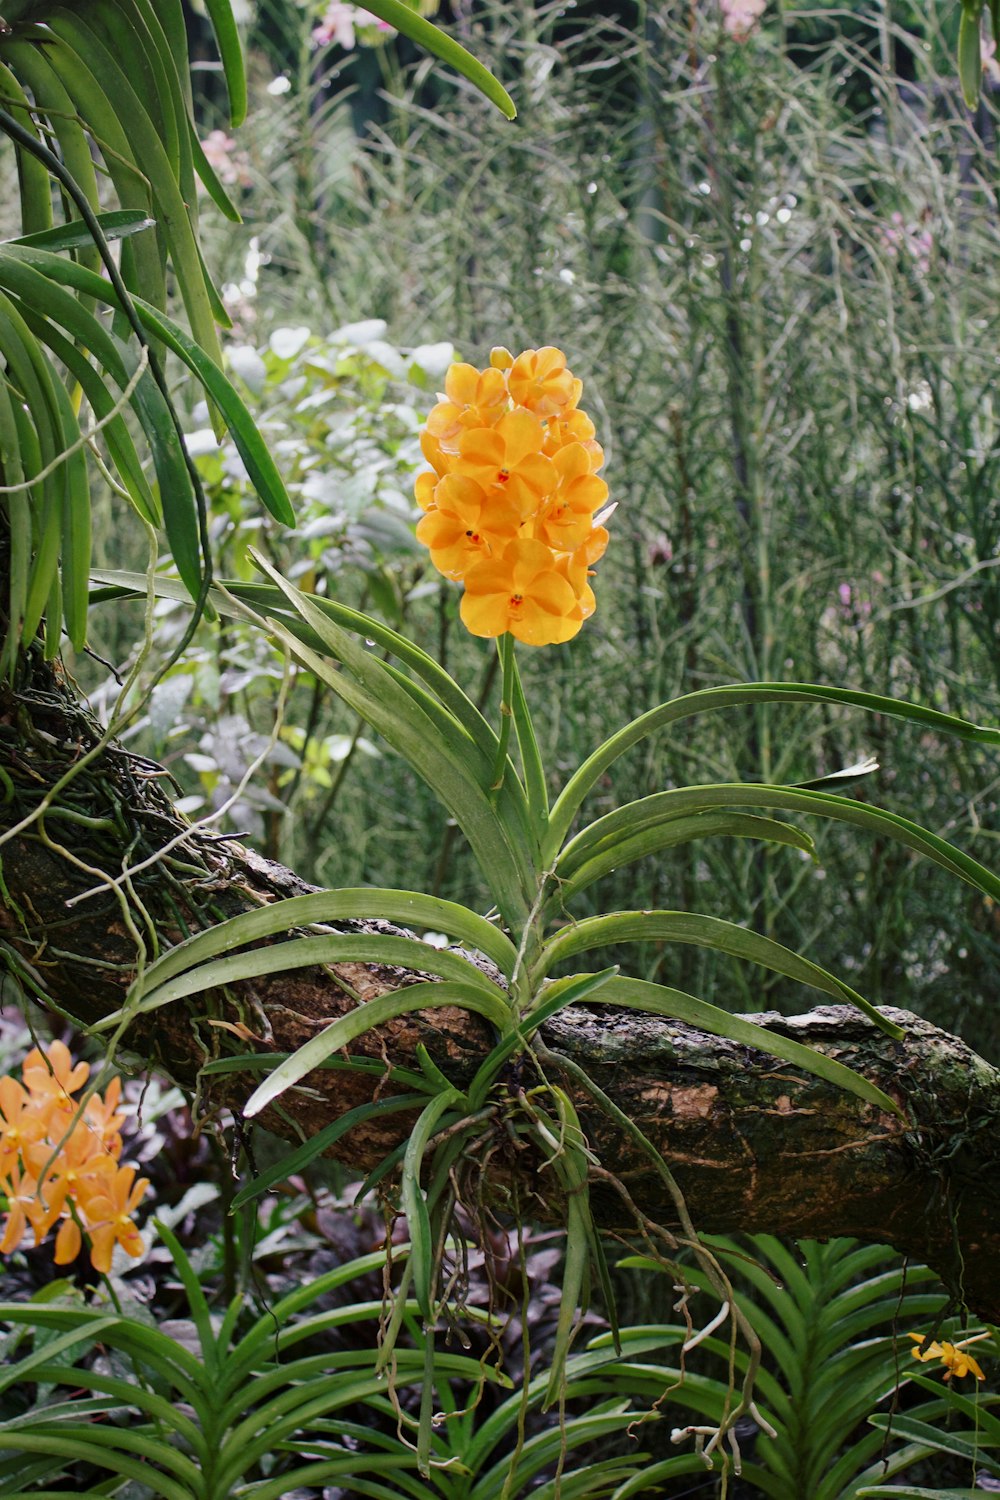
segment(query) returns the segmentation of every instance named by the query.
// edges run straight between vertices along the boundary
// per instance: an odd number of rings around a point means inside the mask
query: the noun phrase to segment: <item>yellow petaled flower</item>
[[[508,393],[503,373],[491,367],[480,373],[469,364],[458,363],[450,365],[445,382],[445,396],[432,411],[427,421],[427,431],[448,451],[455,451],[460,436],[467,427],[489,425],[499,420],[508,408]]]
[[[472,634],[493,639],[508,632],[527,645],[537,646],[566,642],[578,632],[583,621],[583,613],[572,586],[556,569],[551,551],[541,543],[527,539],[511,542],[502,555],[479,562],[465,577],[466,590],[460,606],[461,618]]]
[[[538,512],[534,527],[534,536],[556,550],[571,552],[585,544],[593,528],[594,513],[608,500],[608,485],[591,472],[588,453],[581,443],[572,443],[558,452],[553,461],[559,475],[559,485]]]
[[[30,1227],[37,1246],[59,1221],[55,1250],[57,1265],[74,1260],[82,1246],[82,1230],[88,1233],[92,1266],[107,1273],[116,1242],[134,1257],[142,1253],[142,1240],[130,1217],[149,1183],[143,1179],[133,1187],[134,1169],[117,1165],[121,1150],[120,1080],[113,1079],[103,1097],[94,1093],[82,1107],[74,1096],[86,1084],[91,1068],[86,1062],[75,1064],[66,1045],[54,1041],[44,1054],[37,1047],[28,1054],[22,1070],[22,1084],[11,1078],[0,1078],[0,1191],[7,1197],[7,1215],[0,1241],[0,1254],[15,1251]]]
[[[133,1185],[135,1169],[127,1167],[117,1169],[114,1177],[109,1179],[106,1195],[90,1199],[84,1210],[86,1225],[91,1241],[91,1260],[94,1268],[106,1274],[110,1271],[114,1246],[118,1243],[133,1259],[143,1253],[143,1244],[140,1234],[131,1218],[149,1185],[149,1179],[141,1178]]]
[[[596,517],[608,518],[608,486],[595,474],[605,459],[590,418],[577,407],[583,385],[567,367],[564,353],[550,345],[516,355],[498,345],[483,371],[464,363],[453,364],[421,438],[421,448],[430,468],[417,475],[414,494],[424,514],[417,526],[417,539],[428,547],[434,566],[448,578],[466,584],[461,617],[472,633],[491,638],[510,633],[527,644],[540,645],[570,640],[597,606],[589,578],[609,539]]]
[[[537,350],[527,350],[515,358],[507,374],[507,383],[511,398],[515,403],[541,416],[557,415],[575,407],[582,391],[582,383],[566,368],[565,354],[551,345]]]
[[[462,432],[454,472],[473,478],[487,493],[498,491],[497,499],[517,506],[522,520],[532,516],[546,495],[554,490],[558,482],[558,473],[553,464],[542,452],[543,430],[540,421],[526,410],[515,410],[506,413],[494,427],[472,427]]]
[[[987,1335],[978,1335],[974,1338],[955,1344],[946,1341],[932,1342],[924,1348],[925,1336],[911,1333],[907,1335],[916,1344],[911,1352],[913,1357],[923,1362],[938,1360],[946,1371],[944,1378],[946,1382],[951,1380],[953,1376],[960,1378],[970,1374],[980,1381],[986,1379],[983,1372],[975,1359],[964,1351],[967,1345]]]
[[[417,525],[416,532],[418,540],[428,547],[435,566],[448,577],[460,580],[474,564],[492,555],[494,550],[502,550],[517,534],[520,524],[520,512],[507,494],[490,495],[475,481],[459,474],[444,476],[434,490],[434,505]]]

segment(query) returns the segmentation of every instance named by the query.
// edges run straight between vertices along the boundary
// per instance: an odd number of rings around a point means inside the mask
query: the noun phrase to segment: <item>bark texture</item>
[[[672,1169],[697,1228],[821,1238],[845,1234],[887,1244],[932,1266],[976,1315],[1000,1322],[1000,1073],[959,1041],[907,1012],[891,1012],[907,1029],[903,1041],[892,1041],[850,1007],[828,1006],[794,1019],[768,1014],[752,1018],[835,1057],[865,1075],[900,1103],[907,1120],[888,1115],[765,1054],[661,1018],[580,1006],[563,1013],[543,1027],[547,1076],[573,1095],[593,1151],[609,1174],[594,1178],[593,1205],[598,1222],[627,1232],[633,1221],[620,1185],[643,1214],[667,1226],[677,1221],[671,1197],[643,1151],[579,1080],[579,1068],[645,1133]],[[193,832],[172,811],[167,773],[112,744],[96,750],[97,728],[60,677],[38,669],[0,697],[0,951],[21,992],[61,1014],[89,1024],[119,1008],[136,967],[136,932],[151,953],[226,917],[310,888],[293,874],[232,842]],[[164,1008],[136,1021],[125,1042],[130,1052],[193,1090],[205,1058],[250,1049],[288,1052],[357,1003],[420,977],[398,970],[349,964],[272,975]],[[405,1016],[352,1046],[352,1053],[411,1065],[420,1041],[456,1084],[466,1083],[494,1040],[485,1022],[457,1008]],[[310,1135],[374,1093],[374,1074],[347,1070],[311,1076],[308,1088],[282,1101]],[[537,1163],[494,1151],[489,1172],[498,1185],[517,1176],[520,1200],[544,1220],[561,1217],[555,1181]],[[338,1154],[362,1170],[372,1167],[408,1133],[411,1120],[395,1114],[350,1132],[338,1145]],[[202,1086],[203,1103],[239,1107],[255,1080],[236,1073]],[[126,867],[137,871],[128,885],[106,888]],[[274,1113],[264,1122],[280,1135],[288,1126]]]

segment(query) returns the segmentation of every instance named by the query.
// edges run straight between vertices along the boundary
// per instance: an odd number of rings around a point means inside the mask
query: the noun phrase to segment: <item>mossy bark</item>
[[[591,1191],[597,1221],[626,1233],[634,1223],[628,1199],[650,1219],[670,1227],[677,1218],[671,1194],[637,1142],[580,1082],[579,1068],[653,1142],[677,1180],[695,1226],[706,1231],[759,1231],[818,1238],[845,1234],[888,1244],[931,1265],[976,1314],[1000,1322],[1000,1074],[961,1042],[915,1016],[891,1012],[907,1028],[903,1041],[891,1041],[853,1008],[832,1005],[793,1019],[767,1014],[753,1019],[824,1051],[868,1077],[900,1104],[905,1120],[882,1112],[768,1055],[661,1018],[578,1006],[543,1027],[546,1077],[571,1093],[602,1172]],[[24,678],[0,693],[0,949],[23,994],[86,1025],[118,1010],[137,967],[136,932],[149,955],[232,914],[310,889],[297,876],[232,842],[193,831],[173,812],[165,772],[111,743],[82,764],[97,743],[99,730],[59,675],[26,663]],[[240,1050],[290,1052],[340,1013],[417,976],[354,964],[266,976],[138,1017],[125,1040],[130,1052],[212,1103],[238,1108],[256,1080],[240,1073],[206,1082],[199,1072],[207,1058]],[[352,1046],[352,1053],[411,1065],[420,1041],[457,1084],[468,1080],[494,1040],[484,1022],[458,1008],[405,1016]],[[372,1095],[378,1081],[372,1073],[346,1070],[312,1075],[307,1088],[282,1100],[293,1128],[310,1135]],[[516,1176],[519,1203],[541,1219],[561,1218],[557,1186],[538,1164],[494,1152],[490,1186],[499,1196]],[[379,1118],[343,1138],[337,1153],[362,1170],[372,1167],[406,1135],[411,1122],[403,1115]],[[272,1111],[264,1122],[279,1134],[289,1134],[289,1120]],[[49,808],[37,814],[51,788],[76,769]],[[138,872],[115,892],[106,886],[127,868]],[[513,1107],[520,1080],[512,1074],[506,1092]]]

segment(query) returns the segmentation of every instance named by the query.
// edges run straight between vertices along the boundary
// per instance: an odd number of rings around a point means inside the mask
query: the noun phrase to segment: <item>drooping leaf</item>
[[[624,942],[661,941],[691,943],[746,960],[857,1006],[886,1034],[901,1038],[903,1030],[891,1022],[844,981],[772,939],[725,920],[697,913],[668,911],[632,911],[583,919],[550,938],[542,947],[534,969],[539,978],[561,962],[590,949]]]
[[[143,299],[135,296],[134,306],[147,331],[179,357],[202,383],[207,395],[221,412],[252,481],[264,504],[283,525],[294,525],[294,514],[281,477],[262,437],[238,394],[221,370],[179,326]],[[51,253],[13,245],[3,246],[3,254],[32,267],[58,285],[72,287],[106,304],[115,305],[114,293],[102,279],[73,262]]]
[[[997,900],[1000,896],[1000,876],[938,836],[898,814],[830,793],[755,783],[726,783],[678,788],[629,803],[589,825],[563,848],[555,865],[557,879],[573,875],[583,862],[611,852],[620,838],[638,837],[684,813],[702,812],[723,807],[759,807],[811,813],[857,826],[900,844],[929,859]]]
[[[509,95],[490,72],[469,52],[439,27],[433,24],[398,0],[375,0],[371,6],[365,7],[373,14],[452,67],[471,82],[511,121],[516,117],[516,109]]]
[[[613,762],[629,748],[674,723],[698,714],[740,706],[777,703],[830,703],[856,707],[865,711],[905,719],[945,734],[979,743],[1000,745],[1000,728],[975,725],[959,717],[878,694],[799,683],[752,683],[700,690],[662,704],[644,714],[607,739],[573,774],[552,809],[544,853],[547,864],[556,855],[588,793]]]
[[[494,996],[463,981],[446,981],[439,983],[420,982],[374,998],[332,1022],[294,1052],[262,1081],[244,1106],[243,1115],[248,1118],[254,1117],[288,1089],[295,1086],[326,1059],[367,1031],[407,1013],[444,1006],[458,1006],[481,1014],[500,1030],[509,1026],[509,1011]]]
[[[74,219],[47,230],[3,240],[0,244],[10,244],[58,252],[92,247],[93,239],[90,230],[82,219]],[[155,220],[136,210],[118,210],[95,215],[106,239],[111,243],[155,226]]]
[[[606,1003],[636,1010],[644,1010],[680,1021],[713,1035],[723,1037],[772,1055],[864,1099],[891,1114],[898,1114],[898,1107],[888,1095],[850,1068],[784,1035],[677,990],[649,982],[620,977],[609,981],[592,997],[592,1003]]]
[[[145,970],[144,983],[147,988],[158,987],[182,973],[219,955],[293,929],[317,924],[330,925],[349,920],[380,919],[445,932],[460,939],[489,956],[508,978],[517,955],[509,939],[492,923],[456,903],[410,891],[372,887],[354,889],[319,891],[274,902],[221,922],[175,945]]]

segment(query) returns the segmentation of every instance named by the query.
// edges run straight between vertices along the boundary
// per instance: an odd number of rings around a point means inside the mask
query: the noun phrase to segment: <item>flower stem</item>
[[[514,657],[514,638],[508,631],[498,639],[498,651],[503,674],[501,694],[499,743],[490,790],[491,800],[495,801],[504,781],[513,714],[512,695],[515,668]]]

